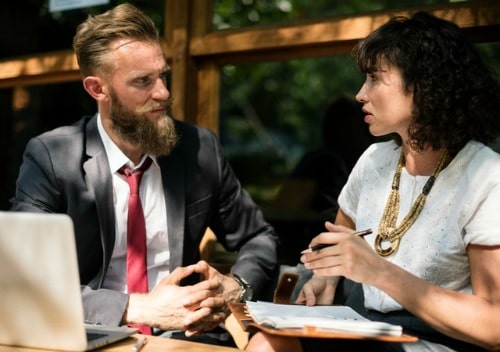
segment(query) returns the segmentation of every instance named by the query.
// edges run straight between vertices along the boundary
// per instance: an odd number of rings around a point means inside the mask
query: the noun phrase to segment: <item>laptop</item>
[[[123,339],[137,332],[136,328],[114,327],[84,324],[83,305],[81,295],[73,223],[69,216],[62,214],[48,214],[0,211],[0,345],[5,345],[68,351],[89,351]]]

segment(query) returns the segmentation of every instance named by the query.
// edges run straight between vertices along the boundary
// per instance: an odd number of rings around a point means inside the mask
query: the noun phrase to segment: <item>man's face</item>
[[[173,123],[171,106],[172,100],[166,85],[166,77],[168,69],[163,53],[159,44],[146,43],[137,41],[118,41],[113,50],[113,68],[109,81],[109,100],[111,127],[118,136],[124,140],[140,147],[143,153],[157,156],[170,154],[178,139]]]

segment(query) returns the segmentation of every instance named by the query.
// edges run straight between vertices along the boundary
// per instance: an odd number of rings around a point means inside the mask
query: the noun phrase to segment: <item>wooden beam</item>
[[[218,86],[218,82],[211,81],[218,78],[213,72],[205,74],[199,74],[198,67],[191,56],[189,42],[194,38],[204,37],[211,26],[212,1],[208,0],[167,0],[167,6],[168,24],[166,28],[167,47],[166,45],[167,54],[170,59],[172,68],[171,92],[174,99],[173,111],[176,118],[197,124],[200,118],[199,107],[204,105],[205,109],[208,103],[214,101],[213,97],[200,94],[198,88],[200,76],[203,80],[210,79],[204,83],[206,92],[209,85]],[[208,127],[214,128],[213,123]],[[201,69],[206,70],[207,65]]]
[[[167,53],[170,58],[170,63],[172,70],[170,91],[174,99],[173,106],[173,113],[175,117],[181,120],[186,119],[187,115],[186,89],[188,72],[188,52],[189,20],[188,13],[190,0],[167,0],[166,12],[168,20],[166,22]]]
[[[190,53],[196,58],[204,58],[213,57],[221,63],[225,63],[274,59],[279,58],[288,59],[337,54],[345,54],[349,52],[355,42],[364,37],[395,15],[403,15],[408,16],[418,10],[392,12],[388,11],[368,13],[361,15],[346,17],[335,17],[298,23],[290,23],[250,28],[217,31],[200,38],[192,38]],[[500,41],[500,34],[497,27],[500,23],[500,6],[495,2],[475,3],[466,2],[450,5],[436,6],[421,8],[430,12],[437,16],[454,22],[466,29],[484,28],[484,33],[488,32],[492,28],[496,28],[496,39]]]
[[[199,66],[197,72],[197,94],[198,96],[196,104],[197,108],[197,113],[196,124],[210,129],[216,133],[218,133],[219,125],[219,111],[220,89],[220,68],[218,64],[207,62]]]
[[[31,76],[23,75],[17,77],[4,79],[0,79],[0,89],[5,88],[10,88],[22,86],[28,86],[41,85],[61,83],[74,82],[79,80],[81,76],[79,72],[71,72],[60,72],[48,74],[43,74]]]
[[[73,81],[78,80],[80,76],[77,62],[75,56],[71,50],[39,54],[30,56],[4,60],[0,61],[0,88],[24,85],[46,84],[52,81],[52,76],[54,79],[54,83]]]
[[[190,53],[193,71],[192,89],[188,93],[191,109],[188,111],[193,118],[192,122],[198,125],[208,128],[217,133],[218,131],[220,80],[220,68],[217,63],[208,61],[203,62],[199,61],[192,57],[191,51]],[[213,0],[192,0],[190,42],[198,40],[206,36],[212,28]]]

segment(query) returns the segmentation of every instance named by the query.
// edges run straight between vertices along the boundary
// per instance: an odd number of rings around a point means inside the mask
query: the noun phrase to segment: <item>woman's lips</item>
[[[365,115],[364,120],[365,123],[369,123],[373,118],[373,116],[370,111],[364,109],[362,110]]]

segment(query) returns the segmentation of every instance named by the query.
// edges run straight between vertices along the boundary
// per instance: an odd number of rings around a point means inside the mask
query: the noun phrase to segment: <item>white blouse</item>
[[[398,250],[387,259],[415,275],[436,285],[457,291],[471,293],[470,271],[466,250],[467,244],[500,245],[500,155],[479,142],[469,142],[438,176],[422,210],[418,218],[402,238]],[[387,200],[400,154],[400,148],[393,141],[372,144],[359,159],[339,197],[339,205],[343,212],[353,220],[357,229],[373,228],[374,234],[365,237],[372,247]],[[429,176],[412,176],[403,168],[400,183],[400,208],[397,224],[399,225],[422,190]],[[366,307],[383,312],[403,309],[398,303],[381,291],[371,286],[363,285]]]

